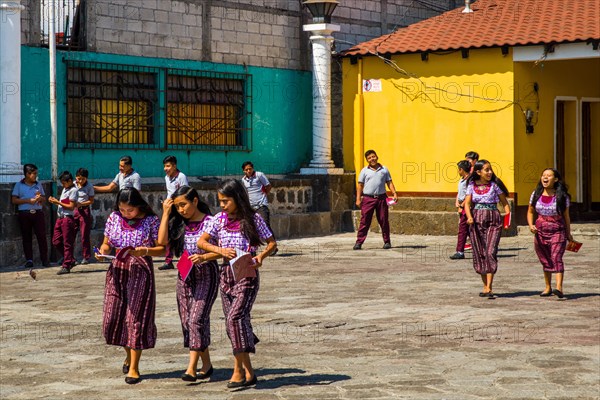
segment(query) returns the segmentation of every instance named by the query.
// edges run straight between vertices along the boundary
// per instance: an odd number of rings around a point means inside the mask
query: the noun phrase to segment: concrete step
[[[394,211],[413,211],[456,212],[455,202],[455,198],[427,197],[399,197],[397,203],[389,208]],[[514,201],[510,197],[508,200],[512,210]]]
[[[390,232],[394,234],[419,235],[454,236],[458,234],[458,225],[459,217],[456,211],[447,212],[439,211],[399,211],[392,209],[389,213]],[[354,230],[358,230],[361,215],[359,210],[352,210],[352,219]],[[513,225],[509,230],[503,230],[502,236],[515,236],[517,233],[517,227]],[[374,215],[370,230],[379,233],[380,228]]]
[[[600,237],[600,223],[575,223],[571,225],[571,232],[575,239],[579,236],[594,237]],[[531,235],[528,225],[523,226],[518,226],[517,229],[518,235]]]

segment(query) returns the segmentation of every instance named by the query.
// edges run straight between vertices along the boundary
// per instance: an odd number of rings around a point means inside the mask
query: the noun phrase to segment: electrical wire
[[[441,105],[422,90],[416,93],[412,96],[403,89],[400,85],[393,83],[393,85],[413,101],[421,97],[428,100],[437,108],[460,113],[489,113],[501,111],[515,105],[522,111],[523,116],[525,112],[521,104],[512,100],[500,99],[448,91],[448,90],[428,85],[414,73],[410,73],[396,64],[393,60],[383,57],[379,52],[371,50],[365,46],[339,39],[334,40],[351,45],[365,50],[370,54],[378,58],[397,72],[406,77],[411,78],[416,80],[426,89],[436,90],[450,95],[482,100],[490,102],[502,102],[507,103],[505,106],[491,110],[461,110]],[[377,45],[377,48],[393,34],[390,34],[386,39]],[[539,96],[538,101],[539,104]]]

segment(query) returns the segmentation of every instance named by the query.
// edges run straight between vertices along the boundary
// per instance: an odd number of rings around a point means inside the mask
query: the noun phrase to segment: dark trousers
[[[166,247],[165,254],[165,263],[167,264],[172,263],[173,258],[173,254],[170,248],[171,247],[167,245]]]
[[[91,211],[89,207],[83,208],[78,208],[74,211],[76,222],[78,223],[81,236],[82,254],[84,259],[88,260],[91,259],[90,238],[91,231],[92,225],[92,220]]]
[[[255,211],[262,217],[266,224],[269,229],[273,235],[273,239],[274,237],[274,233],[271,227],[270,222],[270,212],[268,207],[264,205],[256,209]]]
[[[390,242],[390,230],[388,218],[388,205],[386,201],[386,196],[383,195],[376,198],[365,196],[362,198],[361,209],[361,218],[356,242],[362,244],[366,239],[372,221],[373,213],[375,212],[377,220],[381,228],[382,232],[383,240],[385,243]]]
[[[74,218],[66,216],[57,219],[54,229],[52,240],[52,243],[59,252],[63,254],[63,261],[62,266],[69,269],[75,264],[74,253],[74,246],[77,230],[77,224]]]
[[[18,219],[21,230],[24,254],[27,261],[33,260],[33,247],[32,249],[33,232],[37,238],[42,265],[47,265],[49,261],[48,256],[48,246],[46,236],[45,217],[43,211],[39,210],[34,213],[30,213],[29,211],[18,211]]]
[[[459,221],[458,239],[457,244],[456,251],[463,253],[466,242],[469,235],[469,226],[468,228],[466,213],[464,211],[460,214]]]

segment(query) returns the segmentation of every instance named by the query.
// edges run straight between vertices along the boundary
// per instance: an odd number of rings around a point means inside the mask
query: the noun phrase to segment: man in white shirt
[[[261,172],[254,170],[253,162],[247,161],[242,164],[242,168],[244,175],[242,178],[242,182],[246,188],[252,208],[263,218],[271,232],[274,233],[270,225],[270,212],[268,206],[268,195],[272,187],[267,177]],[[277,248],[275,251],[270,255],[275,255],[277,252]]]
[[[168,156],[163,159],[163,163],[165,174],[165,181],[167,192],[167,198],[170,198],[181,186],[189,186],[188,180],[185,174],[178,170],[177,165],[177,160],[175,156]],[[164,264],[157,269],[162,270],[174,269],[174,266],[172,262],[173,255],[167,246]]]

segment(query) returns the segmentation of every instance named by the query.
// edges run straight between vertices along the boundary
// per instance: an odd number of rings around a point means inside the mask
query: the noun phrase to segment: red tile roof
[[[344,51],[342,55],[364,55],[374,52],[381,54],[407,53],[475,48],[586,41],[590,39],[600,40],[600,1],[596,0],[479,0],[471,4],[474,13],[462,13],[464,6],[398,30],[390,34],[362,43]]]

